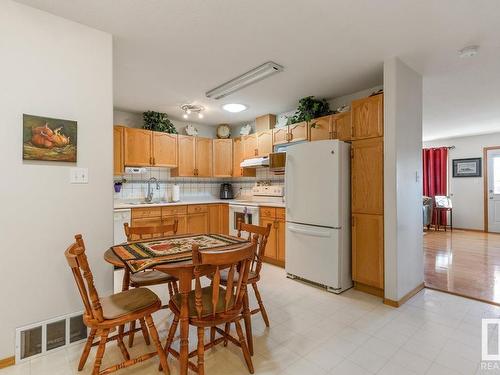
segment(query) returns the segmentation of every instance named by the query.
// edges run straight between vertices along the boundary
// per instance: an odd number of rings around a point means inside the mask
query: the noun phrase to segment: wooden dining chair
[[[146,270],[132,274],[125,268],[124,279],[122,285],[122,291],[127,290],[131,287],[136,288],[145,287],[155,285],[167,284],[170,298],[178,292],[177,279],[169,274],[155,270]],[[125,234],[128,242],[144,240],[149,239],[153,239],[157,237],[164,237],[168,235],[176,235],[178,228],[178,220],[175,220],[173,224],[154,226],[134,226],[130,227],[128,223],[124,224]],[[146,344],[149,345],[150,341],[145,321],[140,319],[140,325]],[[133,346],[136,321],[131,323],[129,339],[129,347]],[[161,307],[168,308],[168,304]]]
[[[85,252],[85,245],[82,237],[79,233],[75,238],[76,242],[69,246],[65,253],[66,258],[75,279],[84,307],[83,321],[90,331],[87,341],[82,353],[78,367],[79,372],[83,369],[92,346],[98,345],[92,375],[108,374],[159,355],[161,365],[165,374],[169,374],[167,358],[164,352],[154,323],[151,315],[161,308],[161,301],[155,293],[145,288],[134,289],[122,292],[105,297],[100,297],[95,287],[92,273]],[[144,354],[135,358],[131,358],[124,344],[123,339],[130,332],[124,332],[125,324],[142,318],[146,321],[157,351]],[[123,356],[125,361],[100,371],[106,344],[115,339]],[[118,327],[118,333],[110,338],[109,333]],[[98,342],[94,343],[95,337],[99,337]]]
[[[240,322],[242,318],[243,301],[246,290],[246,285],[251,264],[255,254],[257,243],[257,238],[253,238],[252,242],[231,246],[224,250],[200,250],[197,245],[193,245],[193,254],[195,289],[188,294],[189,312],[189,324],[197,327],[198,339],[197,349],[188,354],[188,359],[197,356],[197,364],[188,361],[188,368],[201,375],[205,375],[204,366],[204,351],[227,339],[241,348],[248,370],[253,374],[254,370],[246,340]],[[177,359],[181,355],[171,347],[172,342],[179,323],[182,295],[178,292],[170,301],[169,305],[174,314],[174,319],[169,331],[165,348],[166,354],[172,353]],[[209,343],[205,344],[204,339],[205,328],[214,328],[222,335],[218,339],[212,338]],[[238,340],[216,326],[227,323],[235,323]],[[208,271],[211,275],[213,280],[212,286],[201,287],[201,279]],[[227,270],[229,277],[226,289],[220,283],[222,270]]]

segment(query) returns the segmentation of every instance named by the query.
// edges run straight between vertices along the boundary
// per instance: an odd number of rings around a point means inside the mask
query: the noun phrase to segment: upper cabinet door
[[[212,139],[199,137],[194,137],[196,140],[196,151],[195,162],[196,176],[203,177],[212,177]]]
[[[267,131],[262,131],[258,133],[256,133],[258,156],[268,156],[270,152],[271,154],[273,151],[273,135],[272,130],[265,130]]]
[[[249,134],[251,135],[244,136],[242,137],[243,143],[243,158],[246,159],[253,158],[257,156],[258,154],[257,139],[256,134]]]
[[[288,143],[288,139],[289,137],[288,135],[289,129],[288,125],[283,127],[275,128],[273,130],[273,145],[276,145]]]
[[[308,140],[308,127],[306,122],[300,122],[302,123],[292,124],[294,125],[289,125],[289,142],[294,142]]]
[[[233,169],[233,139],[213,139],[213,177],[231,177]]]
[[[195,176],[195,149],[196,145],[195,141],[195,137],[183,135],[178,135],[178,167],[170,172],[172,176],[180,176],[184,177]]]
[[[142,129],[132,128],[124,128],[124,162],[125,166],[150,166],[152,163],[152,140],[151,131]]]
[[[351,112],[346,112],[338,114],[334,115],[332,121],[332,126],[334,134],[334,138],[343,141],[351,141]]]
[[[373,139],[360,140],[352,142],[351,150],[352,154],[351,171],[351,204],[353,213],[379,214],[383,214],[383,142],[382,138],[371,138]]]
[[[352,102],[352,140],[380,137],[383,136],[383,94],[357,100]]]
[[[309,124],[309,133],[310,141],[327,140],[333,138],[332,121],[332,117],[331,115],[325,116],[311,120]]]
[[[153,164],[157,166],[164,167],[168,167],[172,168],[177,167],[177,134],[172,134],[156,132],[152,132],[153,136]]]
[[[243,154],[243,150],[244,146],[242,138],[238,137],[233,139],[233,177],[241,177],[246,176],[251,177],[255,177],[256,173],[256,169],[244,168],[246,169],[240,167],[241,162],[244,160]]]
[[[113,170],[115,175],[120,175],[124,173],[124,166],[123,143],[123,138],[124,128],[120,126],[115,126],[113,129],[113,146],[114,162],[114,166]]]

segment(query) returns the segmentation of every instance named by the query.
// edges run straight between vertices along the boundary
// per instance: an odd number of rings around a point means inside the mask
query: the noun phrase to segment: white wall
[[[143,120],[142,113],[130,112],[125,110],[119,109],[115,109],[113,113],[114,118],[113,123],[117,125],[124,125],[130,127],[141,128],[143,125]],[[173,123],[179,134],[185,134],[185,128],[188,124],[192,124],[199,132],[199,136],[211,138],[216,138],[216,130],[217,126],[213,125],[209,125],[177,120],[175,119],[169,119]]]
[[[112,244],[113,219],[112,214],[113,197],[112,192],[112,39],[109,35],[9,0],[0,0],[0,126],[2,134],[0,138],[0,153],[2,164],[0,227],[2,246],[0,281],[0,359],[13,355],[15,351],[15,327],[83,309],[71,272],[64,256],[64,251],[72,240],[75,233],[83,233],[98,289],[104,293],[112,290],[112,270],[102,259],[103,251]],[[78,166],[89,168],[89,183],[85,185],[69,185],[70,164],[49,162],[22,162],[22,117],[23,113],[78,121]]]
[[[422,77],[398,59],[394,58],[384,61],[384,204],[385,268],[385,298],[397,301],[423,282],[422,217],[422,163],[421,159],[422,137]]]
[[[449,193],[452,197],[453,211],[453,225],[458,228],[484,230],[484,218],[483,214],[484,210],[483,201],[484,197],[483,184],[483,177],[455,178],[452,177],[452,160],[457,159],[466,158],[483,157],[483,147],[500,146],[500,133],[495,133],[486,135],[463,137],[444,139],[424,142],[424,147],[456,146],[454,149],[449,150],[448,181]]]

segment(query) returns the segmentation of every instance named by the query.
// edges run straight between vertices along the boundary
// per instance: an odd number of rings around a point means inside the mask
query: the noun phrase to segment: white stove
[[[237,235],[237,226],[239,221],[249,224],[259,225],[259,206],[268,203],[284,203],[284,186],[275,186],[268,184],[256,184],[252,189],[252,196],[246,197],[232,201],[229,205],[229,235]]]

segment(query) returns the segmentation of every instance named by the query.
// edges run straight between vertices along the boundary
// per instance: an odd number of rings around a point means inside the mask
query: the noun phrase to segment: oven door
[[[240,221],[248,224],[259,225],[259,211],[258,207],[253,207],[234,205],[230,205],[229,208],[230,213],[229,224],[229,234],[236,236],[238,232],[238,222]],[[248,233],[242,231],[242,236],[246,236]]]

